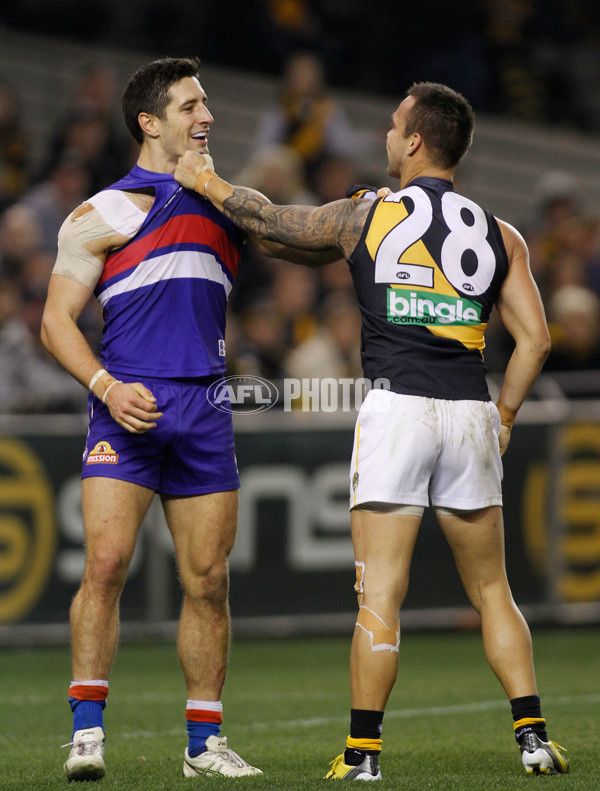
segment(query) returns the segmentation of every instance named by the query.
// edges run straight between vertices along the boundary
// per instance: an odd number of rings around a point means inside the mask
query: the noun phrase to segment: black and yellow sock
[[[514,724],[515,738],[519,743],[525,733],[533,731],[538,735],[541,740],[548,741],[546,729],[546,722],[541,713],[541,704],[539,696],[535,695],[513,698],[510,702]]]
[[[351,709],[351,718],[350,734],[347,739],[344,757],[344,763],[349,766],[358,766],[363,760],[365,754],[378,754],[381,750],[381,739],[383,711],[377,711],[357,709]]]

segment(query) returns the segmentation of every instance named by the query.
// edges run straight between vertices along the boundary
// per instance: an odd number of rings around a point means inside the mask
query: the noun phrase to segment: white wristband
[[[91,392],[93,387],[100,377],[109,372],[105,370],[107,369],[101,368],[94,374],[89,383],[88,388]]]
[[[108,393],[113,386],[118,383],[123,383],[122,380],[114,380],[107,388],[104,393],[101,399],[103,403],[106,403],[106,398],[108,394]]]

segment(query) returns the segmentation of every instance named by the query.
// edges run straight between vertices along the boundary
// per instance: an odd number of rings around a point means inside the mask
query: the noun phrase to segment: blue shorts
[[[161,494],[191,496],[237,489],[240,485],[235,453],[232,419],[231,414],[214,408],[207,399],[207,388],[221,376],[204,377],[190,380],[157,379],[118,374],[114,372],[116,377],[126,382],[141,381],[155,396],[158,410],[164,414],[157,422],[156,427],[143,434],[132,434],[115,422],[101,400],[90,394],[89,401],[89,428],[83,458],[82,478],[93,477],[109,477],[141,485]]]

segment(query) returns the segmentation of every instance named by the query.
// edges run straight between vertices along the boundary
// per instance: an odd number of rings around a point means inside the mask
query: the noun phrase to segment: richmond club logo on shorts
[[[105,441],[99,441],[88,455],[86,461],[86,465],[100,463],[117,464],[119,456],[118,453],[114,451],[109,443]]]

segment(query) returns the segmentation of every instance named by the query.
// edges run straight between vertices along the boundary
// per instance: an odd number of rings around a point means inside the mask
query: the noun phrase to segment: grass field
[[[185,779],[180,774],[186,740],[184,726],[185,692],[174,649],[170,644],[122,645],[113,673],[105,723],[107,730],[107,775],[95,788],[151,791],[184,789],[210,783],[288,790],[322,788],[328,764],[343,748],[349,720],[348,667],[349,639],[315,639],[235,641],[224,697],[224,731],[232,748],[265,772],[263,777],[223,781],[205,778]],[[406,790],[483,791],[558,786],[564,791],[589,791],[600,788],[600,636],[599,630],[534,631],[538,680],[551,737],[568,748],[573,771],[567,776],[529,777],[524,774],[512,732],[510,711],[499,686],[485,663],[478,634],[406,635],[401,648],[401,671],[384,720],[383,787]],[[61,769],[68,750],[59,746],[70,739],[71,718],[65,695],[70,678],[67,648],[0,649],[0,787],[1,791],[54,789],[68,786]]]

